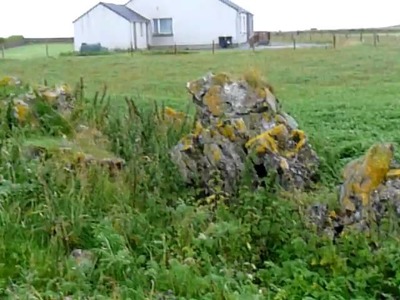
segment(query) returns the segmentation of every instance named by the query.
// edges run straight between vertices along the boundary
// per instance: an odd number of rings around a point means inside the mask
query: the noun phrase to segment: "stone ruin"
[[[171,157],[178,167],[183,178],[188,184],[202,188],[205,195],[211,196],[220,193],[230,196],[234,195],[247,165],[249,167],[253,186],[257,187],[267,175],[275,175],[276,183],[286,190],[307,190],[316,181],[319,164],[319,158],[308,141],[306,134],[300,129],[295,119],[284,111],[271,86],[260,77],[256,72],[252,71],[244,75],[241,79],[233,80],[226,74],[207,74],[202,78],[187,83],[187,88],[196,107],[196,125],[192,132],[183,138],[171,151]],[[338,191],[339,211],[330,210],[327,204],[317,204],[309,206],[308,218],[321,231],[329,233],[333,238],[345,230],[353,227],[363,230],[369,228],[371,222],[379,223],[391,208],[400,217],[400,172],[394,159],[394,148],[392,144],[378,143],[373,145],[364,156],[353,161],[344,167],[342,177],[343,182]]]
[[[261,185],[267,176],[274,176],[276,183],[286,190],[307,190],[316,181],[319,164],[318,156],[294,118],[284,111],[271,86],[254,71],[246,73],[241,79],[234,80],[224,73],[216,74],[210,73],[201,78],[187,83],[187,88],[196,107],[196,122],[192,131],[181,139],[179,143],[171,150],[171,159],[177,166],[185,182],[190,185],[201,188],[205,196],[225,195],[233,197],[247,170],[254,188]],[[329,208],[327,204],[318,203],[310,206],[307,215],[312,224],[316,225],[318,231],[327,233],[334,237],[351,228],[367,231],[373,223],[379,225],[383,218],[391,213],[400,217],[400,166],[394,159],[394,145],[386,143],[378,143],[371,146],[363,156],[350,162],[343,168],[341,185],[338,190],[338,202],[340,209],[335,211]],[[108,141],[98,129],[79,123],[72,131],[69,137],[65,137],[51,149],[40,145],[29,144],[26,150],[32,158],[38,156],[43,152],[54,152],[67,163],[99,164],[114,169],[120,169],[125,165],[125,161],[113,155],[109,150]],[[75,109],[76,100],[71,89],[67,84],[54,87],[39,86],[17,95],[11,94],[1,102],[3,112],[8,106],[11,116],[18,125],[28,124],[32,128],[41,127],[35,106],[39,103],[45,104],[66,124],[72,125],[70,118]],[[164,114],[169,124],[182,122],[186,115],[166,107]],[[0,80],[0,87],[18,87],[22,85],[21,81],[14,77],[7,77]]]
[[[52,126],[51,122],[55,123],[54,129],[61,138],[51,136],[53,143],[44,145],[38,140],[34,142],[28,141],[23,148],[24,153],[30,158],[38,158],[44,155],[54,157],[58,161],[64,163],[67,169],[72,169],[78,165],[82,166],[92,164],[108,167],[111,171],[120,170],[125,164],[124,160],[115,156],[109,151],[110,147],[109,143],[105,136],[96,128],[87,124],[79,123],[79,116],[74,115],[77,109],[77,103],[74,91],[69,85],[65,84],[58,85],[51,87],[46,85],[30,86],[26,89],[17,77],[7,76],[0,80],[0,87],[11,87],[14,93],[9,93],[2,99],[0,108],[3,112],[7,110],[7,118],[12,126],[27,127],[33,130],[39,130],[45,126]],[[41,117],[45,117],[44,121]]]
[[[255,186],[259,185],[266,176],[276,176],[277,182],[285,188],[304,189],[310,186],[315,178],[319,163],[317,155],[308,142],[306,134],[299,127],[296,121],[282,109],[281,104],[274,94],[271,86],[263,80],[254,70],[245,74],[244,78],[237,80],[233,80],[226,74],[208,74],[202,78],[190,82],[186,85],[196,106],[196,126],[190,134],[182,138],[179,144],[174,147],[171,152],[172,159],[177,165],[184,180],[189,184],[202,187],[205,194],[210,196],[219,192],[230,195],[235,193],[247,164],[253,165],[248,170]]]

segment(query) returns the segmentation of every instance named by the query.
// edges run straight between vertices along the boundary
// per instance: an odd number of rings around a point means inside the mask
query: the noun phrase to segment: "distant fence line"
[[[52,43],[73,43],[74,39],[73,37],[63,37],[59,38],[22,38],[10,40],[5,40],[3,44],[2,42],[2,47],[3,45],[5,50],[6,49],[23,46],[29,44],[42,44],[47,43],[51,44]]]

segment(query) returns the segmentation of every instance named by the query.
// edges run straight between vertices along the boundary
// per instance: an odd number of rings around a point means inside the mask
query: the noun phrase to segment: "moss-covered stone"
[[[379,224],[383,217],[388,217],[391,211],[398,217],[400,217],[400,168],[394,160],[394,146],[390,143],[376,143],[369,148],[364,155],[351,161],[343,167],[341,175],[343,180],[340,186],[338,196],[338,203],[340,208],[336,213],[329,212],[329,208],[320,204],[316,204],[310,209],[311,218],[315,220],[315,214],[318,209],[321,222],[316,223],[319,230],[334,232],[334,236],[340,236],[351,230],[359,230],[369,232],[373,224]]]
[[[188,183],[200,185],[208,194],[212,194],[219,190],[229,194],[234,192],[244,172],[246,159],[253,159],[253,165],[254,169],[250,170],[255,185],[260,184],[264,177],[275,172],[279,174],[279,183],[288,189],[295,188],[303,189],[310,185],[319,164],[318,157],[309,144],[303,131],[299,130],[296,122],[287,114],[282,111],[281,105],[273,93],[273,88],[254,70],[245,74],[242,79],[233,79],[226,73],[214,74],[210,73],[201,78],[187,83],[187,86],[197,110],[197,121],[192,133],[182,138],[181,142],[172,150],[172,158],[179,168],[184,179]],[[210,174],[219,174],[220,180],[215,181],[211,180]]]

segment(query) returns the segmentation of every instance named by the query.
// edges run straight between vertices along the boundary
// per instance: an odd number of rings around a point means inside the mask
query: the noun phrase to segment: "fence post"
[[[373,35],[373,39],[374,47],[378,46],[377,45],[377,38],[376,37],[377,35],[374,31]]]
[[[364,33],[360,32],[360,42],[363,42],[363,34]]]
[[[212,44],[212,54],[215,54],[215,42],[213,39]]]
[[[336,36],[334,33],[333,35],[332,39],[333,38],[332,42],[333,44],[333,48],[336,49]]]
[[[177,50],[177,46],[178,45],[174,44],[174,54],[176,55],[178,51]]]
[[[45,46],[46,52],[46,57],[49,57],[49,53],[48,44],[47,41]]]
[[[294,36],[293,37],[293,49],[296,50],[296,40]]]

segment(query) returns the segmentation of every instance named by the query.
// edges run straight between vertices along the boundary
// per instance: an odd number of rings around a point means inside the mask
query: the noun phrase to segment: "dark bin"
[[[222,48],[227,48],[231,46],[232,44],[232,37],[230,36],[220,36],[219,39],[219,47]]]
[[[91,44],[83,43],[82,43],[80,48],[80,52],[83,53],[92,53],[101,52],[106,50],[106,48],[102,47],[100,43]]]

